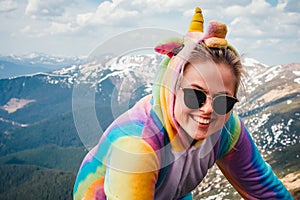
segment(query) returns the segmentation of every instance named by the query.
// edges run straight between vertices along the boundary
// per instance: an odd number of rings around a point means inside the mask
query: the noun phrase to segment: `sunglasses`
[[[198,109],[202,107],[205,103],[208,97],[204,91],[198,89],[186,88],[179,88],[183,90],[184,94],[184,102],[187,107],[191,109]],[[234,104],[238,102],[238,99],[234,97],[223,94],[215,95],[212,99],[213,108],[214,112],[220,115],[224,115],[231,111],[233,109],[234,105]]]

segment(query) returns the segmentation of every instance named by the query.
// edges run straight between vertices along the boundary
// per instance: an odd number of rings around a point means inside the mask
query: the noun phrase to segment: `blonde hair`
[[[235,77],[235,82],[234,95],[236,96],[239,88],[242,83],[242,77],[244,73],[240,58],[236,53],[231,47],[221,48],[210,48],[205,45],[204,42],[199,42],[187,57],[187,61],[184,66],[183,66],[181,75],[183,75],[183,73],[187,65],[194,62],[199,61],[206,62],[204,61],[211,60],[217,64],[223,63],[230,67],[230,68],[232,72]],[[178,81],[178,83],[180,83],[182,78],[181,76]]]

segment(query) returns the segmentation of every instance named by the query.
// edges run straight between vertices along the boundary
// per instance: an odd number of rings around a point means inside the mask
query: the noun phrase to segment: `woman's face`
[[[180,84],[180,88],[186,88],[199,89],[205,91],[207,99],[203,106],[198,109],[191,109],[186,106],[184,102],[184,93],[182,89],[178,89],[176,93],[174,112],[175,117],[181,129],[182,129],[192,138],[198,140],[205,139],[209,135],[219,130],[226,122],[230,114],[230,112],[224,115],[219,115],[214,112],[212,105],[212,97],[219,94],[225,94],[234,97],[235,79],[233,74],[228,65],[222,63],[218,64],[211,62],[197,62],[192,64],[188,64],[185,68],[183,78]]]

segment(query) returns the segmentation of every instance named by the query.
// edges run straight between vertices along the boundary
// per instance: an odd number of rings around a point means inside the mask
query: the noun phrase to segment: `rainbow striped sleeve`
[[[229,122],[231,126],[229,130],[232,136],[231,136],[234,146],[230,144],[223,144],[221,140],[219,151],[222,156],[219,157],[217,161],[218,166],[229,181],[242,196],[244,199],[293,199],[290,194],[282,183],[273,172],[271,167],[265,162],[253,141],[248,131],[241,120],[237,116],[230,118],[231,122]],[[234,130],[234,125],[240,133],[232,133],[230,130]],[[238,140],[235,139],[234,135],[238,135]],[[229,153],[225,151],[229,149]]]
[[[106,195],[108,199],[141,199],[150,200],[154,199],[155,191],[155,185],[157,181],[158,176],[158,172],[159,162],[155,153],[151,146],[147,142],[140,138],[136,137],[129,136],[127,137],[123,137],[119,139],[114,142],[113,146],[108,153],[106,165],[107,165],[104,187]]]
[[[126,115],[122,116],[112,124],[104,134],[97,146],[92,149],[85,157],[78,172],[73,191],[74,199],[101,199],[133,199],[137,197],[140,199],[153,199],[159,166],[158,158],[153,148],[147,141],[142,138],[141,134],[143,133],[144,123],[142,112],[138,110],[129,117],[132,120],[127,120]]]

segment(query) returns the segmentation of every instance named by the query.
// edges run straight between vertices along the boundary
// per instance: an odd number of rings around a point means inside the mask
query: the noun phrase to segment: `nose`
[[[212,99],[211,97],[207,97],[206,101],[200,109],[200,111],[201,111],[205,114],[211,114],[213,112]]]

